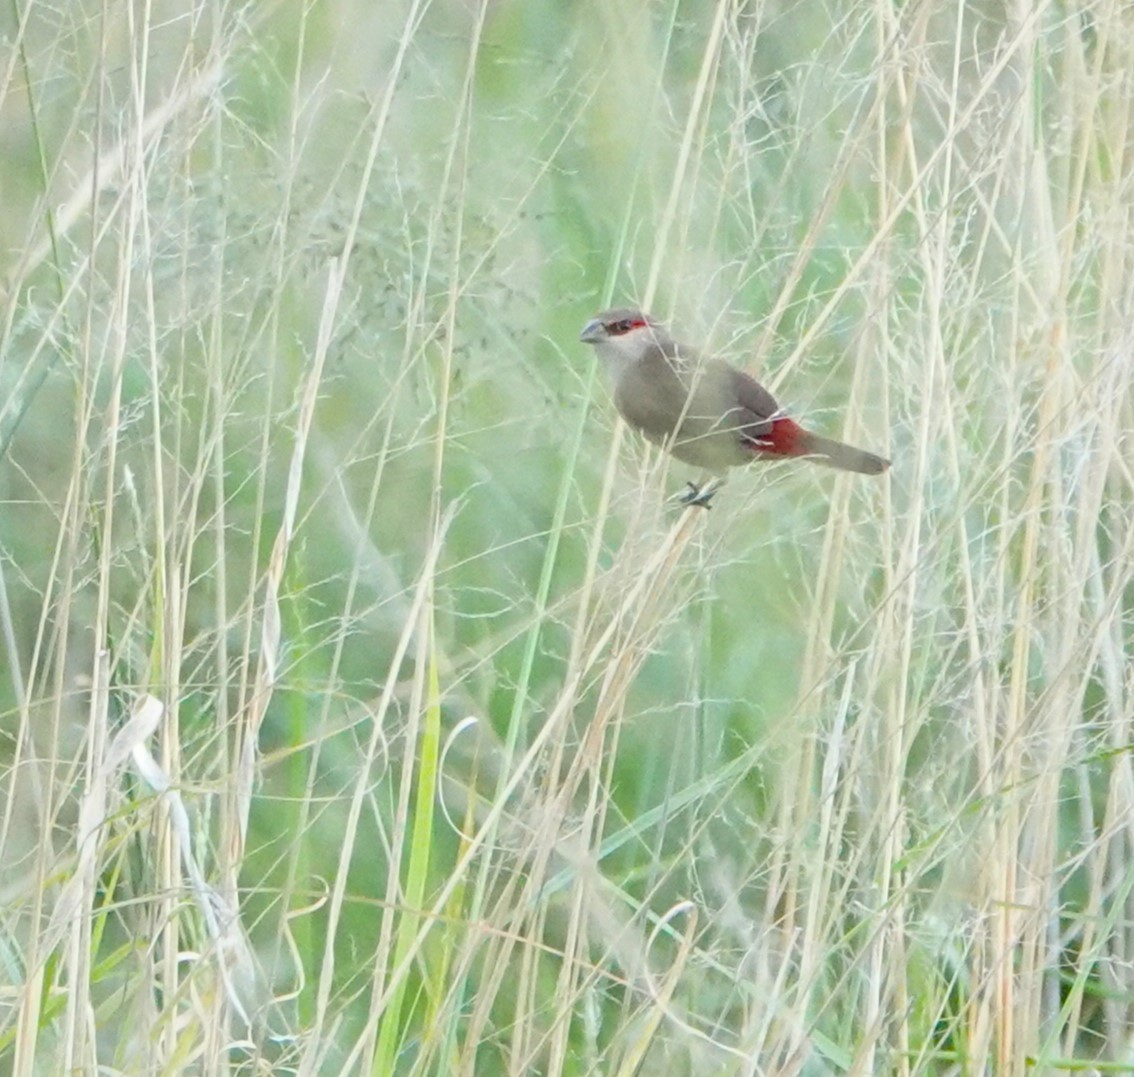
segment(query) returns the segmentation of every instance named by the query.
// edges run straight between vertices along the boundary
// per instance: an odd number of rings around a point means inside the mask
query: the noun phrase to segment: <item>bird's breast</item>
[[[718,472],[746,461],[736,426],[728,420],[735,406],[728,398],[727,387],[708,364],[693,367],[660,357],[628,366],[618,379],[615,391],[616,406],[626,421],[653,442],[666,447],[679,459],[694,466]]]

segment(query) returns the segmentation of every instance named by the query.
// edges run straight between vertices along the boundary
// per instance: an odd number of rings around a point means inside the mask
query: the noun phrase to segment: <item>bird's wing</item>
[[[781,415],[779,406],[771,393],[745,372],[730,366],[733,389],[738,406],[735,415],[736,424],[743,439],[759,442],[768,438],[772,431],[773,420]]]
[[[691,388],[690,410],[695,415],[713,416],[716,429],[736,430],[742,441],[759,441],[771,435],[773,420],[782,416],[779,405],[771,393],[748,374],[722,359],[704,356],[694,349],[671,340],[665,342],[660,350],[683,383]]]

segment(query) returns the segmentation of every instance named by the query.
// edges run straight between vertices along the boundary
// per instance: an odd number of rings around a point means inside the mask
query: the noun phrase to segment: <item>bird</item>
[[[593,346],[610,380],[616,409],[630,426],[680,460],[710,473],[710,479],[690,484],[682,502],[707,507],[728,469],[754,461],[802,456],[828,467],[870,475],[882,474],[892,465],[888,459],[805,429],[784,413],[771,393],[748,374],[725,361],[675,341],[663,324],[639,309],[622,307],[601,312],[585,324],[579,340]]]

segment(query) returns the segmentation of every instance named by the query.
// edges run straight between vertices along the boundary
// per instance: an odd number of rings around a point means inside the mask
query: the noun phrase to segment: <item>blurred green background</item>
[[[1129,238],[1129,16],[1093,5],[866,5],[538,0],[127,5],[19,3],[0,14],[6,52],[0,84],[0,446],[0,543],[8,636],[0,685],[6,866],[14,984],[48,961],[43,1006],[13,1002],[0,1032],[12,1073],[83,1041],[59,1016],[75,980],[32,946],[74,864],[76,819],[99,766],[88,754],[93,675],[106,656],[110,737],[145,691],[168,708],[155,752],[188,804],[202,873],[240,910],[255,1031],[241,1050],[139,1046],[150,1019],[224,1010],[225,987],[177,993],[159,967],[177,858],[155,871],[154,791],[119,773],[89,885],[91,1041],[75,1055],[117,1066],[270,1065],[329,1073],[395,1065],[398,1072],[1002,1072],[1039,1051],[1107,1054],[1126,1018],[1081,1004],[1100,977],[1059,915],[983,936],[998,909],[1085,909],[1102,892],[1078,872],[1117,803],[1101,795],[1130,705],[1120,686],[1130,632],[1128,479],[1110,455],[1130,414],[1128,351],[1119,353]],[[685,517],[664,499],[690,475],[662,473],[637,437],[622,436],[580,327],[598,308],[634,301],[761,377],[807,424],[896,459],[878,484],[790,464],[737,475],[678,550],[649,602],[636,597]],[[568,849],[573,830],[645,945],[666,909],[692,898],[703,934],[659,1039],[650,1039],[649,994],[616,939],[562,895],[589,878]],[[410,999],[384,1032],[380,931],[400,932],[388,869],[401,842],[420,853],[425,904],[463,878],[408,974]],[[540,869],[505,831],[468,865],[459,861],[474,822],[500,802],[533,825],[557,804],[561,826]],[[566,759],[591,760],[587,730],[603,731],[593,785],[570,783],[544,755],[504,801],[494,784],[550,721]],[[426,779],[404,764],[467,717],[479,720],[444,757],[439,803],[467,821],[463,837],[406,800]],[[1034,840],[1045,851],[1042,898],[985,874]],[[997,1010],[996,976],[1035,967],[1016,1009]],[[561,992],[568,953],[618,974]],[[186,949],[218,948],[184,904]],[[341,915],[327,912],[344,845],[350,853]],[[278,599],[279,649],[260,634]],[[254,782],[240,768],[249,743],[257,745]],[[360,764],[379,719],[376,761]]]

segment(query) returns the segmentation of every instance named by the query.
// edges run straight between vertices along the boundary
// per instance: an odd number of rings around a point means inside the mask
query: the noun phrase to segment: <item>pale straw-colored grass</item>
[[[525,3],[73,7],[25,0],[9,12],[0,88],[4,311],[0,371],[0,606],[3,646],[0,776],[0,1055],[5,1073],[924,1074],[1132,1072],[1132,500],[1134,18],[1120,5],[981,5]],[[688,476],[617,423],[578,327],[599,307],[633,300],[757,374],[808,424],[894,458],[880,480],[789,464],[733,475],[708,513],[666,500]]]

